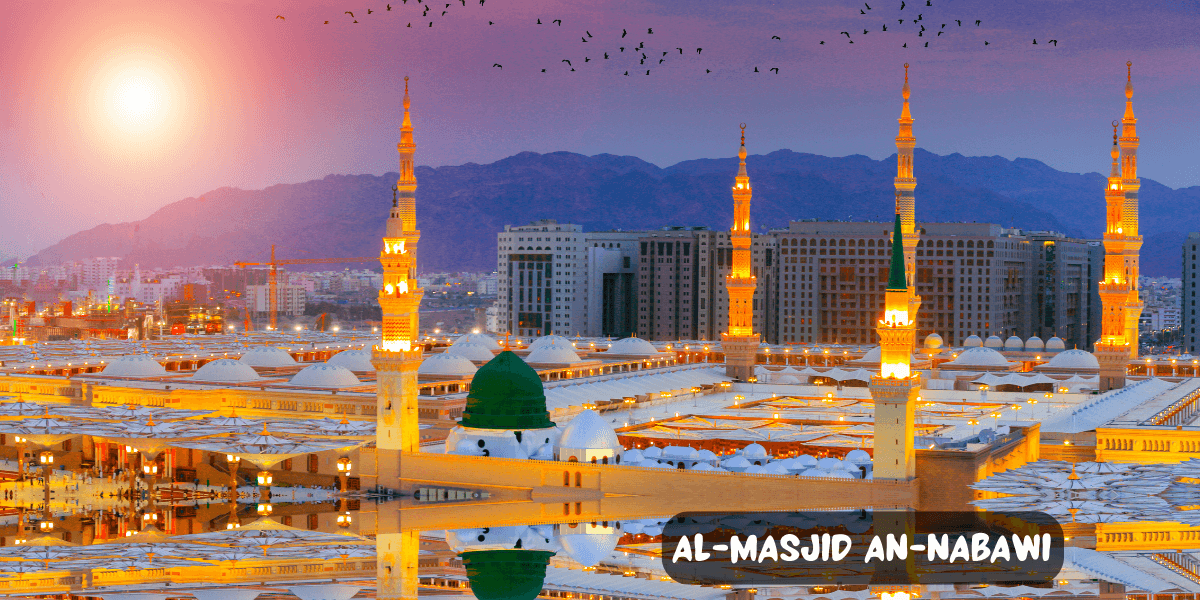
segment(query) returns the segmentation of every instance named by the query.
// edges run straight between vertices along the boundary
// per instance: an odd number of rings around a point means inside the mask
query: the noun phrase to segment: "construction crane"
[[[238,267],[257,266],[270,266],[268,282],[270,329],[277,330],[278,291],[277,274],[278,265],[307,264],[328,264],[378,261],[379,257],[332,258],[316,259],[299,259],[275,260],[275,245],[271,245],[270,261],[266,262],[235,262],[234,265]],[[247,307],[248,313],[251,308]]]

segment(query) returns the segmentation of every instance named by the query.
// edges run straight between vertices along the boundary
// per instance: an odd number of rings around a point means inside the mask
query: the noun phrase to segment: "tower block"
[[[871,378],[869,390],[875,405],[874,460],[874,479],[905,481],[915,479],[915,456],[914,441],[915,405],[921,386],[919,375],[910,373],[912,351],[916,338],[915,319],[910,316],[911,299],[910,282],[905,278],[904,263],[904,243],[902,229],[902,217],[898,212],[895,219],[889,280],[885,294],[884,314],[877,327],[880,338],[881,358],[880,374]]]
[[[415,192],[418,184],[415,178],[413,156],[415,152],[409,108],[408,81],[405,77],[404,112],[398,147],[400,158],[399,180],[394,188],[393,205],[387,222],[380,259],[383,269],[383,285],[378,297],[382,312],[382,341],[373,348],[372,363],[377,371],[377,423],[376,442],[379,485],[389,488],[398,488],[401,454],[419,451],[417,370],[422,360],[422,346],[418,345],[418,308],[424,292],[418,286],[416,271],[417,246],[420,235],[415,218]]]
[[[1113,146],[1111,152],[1112,166],[1105,190],[1106,210],[1106,229],[1102,238],[1105,250],[1104,279],[1098,284],[1103,310],[1101,339],[1096,343],[1095,354],[1100,365],[1099,380],[1101,391],[1123,387],[1129,361],[1137,356],[1139,346],[1138,323],[1143,306],[1138,293],[1139,257],[1142,240],[1138,228],[1138,193],[1140,181],[1137,176],[1136,154],[1139,143],[1132,103],[1131,63],[1127,63],[1126,105],[1120,138],[1117,133],[1118,124],[1114,122]]]
[[[750,229],[750,206],[752,191],[747,173],[745,161],[747,153],[744,142],[744,122],[741,126],[740,166],[732,191],[734,203],[734,220],[729,234],[732,247],[732,267],[726,282],[729,300],[728,330],[722,336],[722,348],[725,355],[727,376],[746,381],[753,375],[755,360],[761,337],[753,331],[753,299],[756,287],[756,278],[752,270],[752,244],[753,236]]]

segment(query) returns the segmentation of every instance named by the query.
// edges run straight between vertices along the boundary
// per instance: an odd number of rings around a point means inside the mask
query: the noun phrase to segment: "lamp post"
[[[227,454],[226,458],[230,476],[229,491],[230,504],[236,504],[236,500],[238,496],[237,487],[237,473],[241,457],[236,455]]]
[[[348,491],[348,478],[352,468],[352,461],[347,457],[340,457],[336,464],[339,476],[340,490],[344,493]]]

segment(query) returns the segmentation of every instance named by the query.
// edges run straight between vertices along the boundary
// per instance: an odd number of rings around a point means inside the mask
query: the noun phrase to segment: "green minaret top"
[[[900,291],[907,290],[907,282],[905,272],[904,257],[903,236],[901,228],[901,216],[898,212],[895,217],[895,221],[892,248],[892,252],[887,289]]]
[[[484,550],[464,552],[460,554],[473,595],[479,600],[534,600],[542,591],[546,575],[547,567],[554,552],[526,550]]]
[[[542,382],[537,372],[511,351],[505,350],[478,370],[474,375],[460,426],[474,428],[522,430],[547,428],[556,426],[549,418]]]

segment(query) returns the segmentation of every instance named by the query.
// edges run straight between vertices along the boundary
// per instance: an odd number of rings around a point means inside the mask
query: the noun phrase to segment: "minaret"
[[[1137,174],[1137,152],[1140,141],[1136,132],[1136,119],[1132,106],[1133,88],[1131,74],[1132,61],[1127,61],[1127,82],[1125,88],[1126,104],[1122,122],[1122,130],[1119,142],[1122,156],[1122,186],[1125,200],[1121,219],[1125,240],[1125,268],[1129,291],[1125,315],[1126,340],[1129,344],[1129,359],[1137,358],[1139,349],[1139,335],[1138,324],[1144,304],[1140,301],[1138,289],[1139,273],[1139,258],[1142,241],[1139,230],[1139,217],[1138,194],[1140,187],[1140,180]]]
[[[894,180],[896,195],[895,211],[900,216],[903,235],[903,246],[904,270],[908,282],[915,282],[915,251],[918,239],[915,229],[915,201],[914,192],[916,185],[913,164],[913,153],[915,146],[909,103],[910,91],[908,79],[908,63],[904,63],[905,73],[902,94],[903,101],[898,133],[895,141],[897,150],[897,174]]]
[[[915,478],[915,458],[914,441],[915,405],[921,386],[919,374],[910,373],[911,354],[916,338],[915,319],[910,315],[911,283],[905,276],[904,261],[903,216],[898,212],[895,218],[889,278],[885,295],[884,314],[877,327],[880,338],[881,358],[880,374],[871,378],[869,389],[875,404],[874,459],[874,478],[906,481]]]
[[[1106,206],[1106,228],[1103,239],[1105,251],[1104,280],[1098,285],[1103,308],[1102,335],[1095,348],[1095,354],[1100,364],[1100,389],[1106,390],[1124,387],[1129,360],[1137,356],[1138,346],[1137,324],[1142,307],[1137,290],[1138,260],[1141,238],[1138,234],[1137,194],[1140,183],[1136,173],[1136,152],[1139,140],[1136,134],[1136,120],[1132,107],[1131,61],[1127,64],[1126,107],[1122,121],[1123,129],[1121,137],[1117,136],[1117,122],[1113,123],[1112,165],[1105,192]]]
[[[382,311],[382,340],[373,348],[372,363],[377,369],[377,425],[376,442],[379,485],[392,489],[398,488],[401,454],[418,451],[419,445],[416,371],[422,359],[423,347],[417,344],[418,330],[418,309],[423,293],[416,279],[416,250],[420,234],[415,221],[415,191],[417,187],[413,159],[415,148],[409,111],[408,78],[405,76],[404,111],[398,146],[400,157],[399,179],[393,190],[393,205],[388,219],[380,258],[383,269],[383,286],[379,294],[379,301]]]
[[[728,325],[727,331],[722,336],[722,347],[725,355],[727,376],[746,381],[752,376],[760,338],[753,330],[753,299],[756,286],[756,278],[752,271],[752,244],[753,236],[750,229],[750,205],[752,193],[745,162],[747,154],[744,141],[745,124],[741,123],[741,145],[738,153],[740,162],[732,193],[734,204],[734,217],[730,232],[730,240],[732,247],[732,266],[726,282],[729,302]]]

